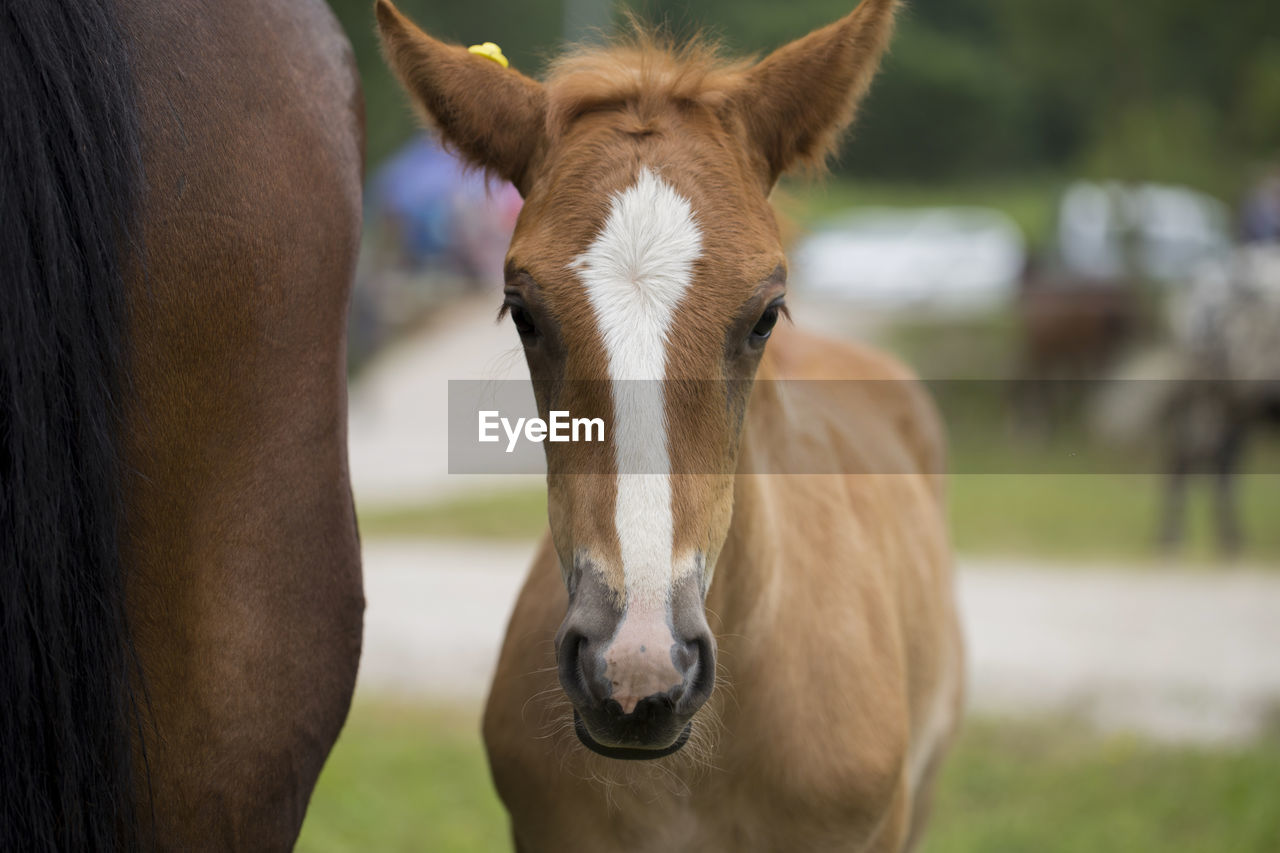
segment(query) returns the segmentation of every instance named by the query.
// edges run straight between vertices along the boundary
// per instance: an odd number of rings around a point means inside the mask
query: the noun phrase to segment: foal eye
[[[537,330],[532,318],[527,309],[522,305],[508,303],[507,308],[514,324],[519,334],[522,338],[532,336],[536,334]]]
[[[777,322],[780,310],[780,305],[771,305],[761,316],[751,331],[751,336],[754,341],[761,342],[769,338],[773,329]]]

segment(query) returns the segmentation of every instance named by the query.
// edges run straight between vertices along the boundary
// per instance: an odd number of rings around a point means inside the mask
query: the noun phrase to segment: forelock
[[[548,97],[547,128],[550,139],[561,138],[580,117],[593,112],[612,111],[629,114],[638,124],[631,132],[646,132],[646,126],[667,111],[700,107],[715,112],[722,112],[752,61],[725,59],[716,41],[700,36],[676,46],[671,39],[632,20],[632,33],[605,46],[581,46],[568,51],[552,63],[545,82]]]

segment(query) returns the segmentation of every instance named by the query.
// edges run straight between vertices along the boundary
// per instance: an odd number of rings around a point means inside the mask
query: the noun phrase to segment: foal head
[[[576,709],[578,735],[589,748],[616,758],[653,758],[679,750],[715,681],[715,645],[704,615],[705,596],[732,516],[732,485],[747,394],[785,296],[785,262],[768,195],[779,174],[796,165],[821,165],[868,85],[891,29],[894,0],[865,0],[852,14],[754,63],[723,63],[706,47],[671,52],[642,39],[630,44],[574,53],[555,64],[544,84],[482,57],[432,39],[381,0],[377,15],[389,61],[446,142],[470,162],[514,183],[526,199],[508,255],[504,305],[523,343],[540,409],[603,417],[612,425],[605,444],[547,444],[550,527],[569,595],[568,611],[556,639],[561,684]]]

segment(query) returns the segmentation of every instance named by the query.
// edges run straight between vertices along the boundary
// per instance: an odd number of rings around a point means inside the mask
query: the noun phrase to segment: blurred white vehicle
[[[1000,211],[976,207],[916,208],[864,208],[829,223],[804,240],[792,253],[791,279],[807,293],[888,309],[918,306],[947,310],[980,310],[1006,303],[1015,291],[1025,263],[1025,242],[1019,227]]]
[[[1132,271],[1162,282],[1186,282],[1204,263],[1224,260],[1231,248],[1229,208],[1217,199],[1186,187],[1147,184],[1093,183],[1080,181],[1071,185],[1062,196],[1058,217],[1058,242],[1063,266],[1072,273],[1099,280],[1123,280]]]

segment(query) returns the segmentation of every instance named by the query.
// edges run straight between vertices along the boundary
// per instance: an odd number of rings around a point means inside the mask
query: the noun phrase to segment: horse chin
[[[611,759],[634,761],[653,760],[669,756],[680,750],[688,742],[692,729],[692,722],[687,723],[675,741],[666,747],[652,749],[636,747],[622,747],[606,746],[596,741],[589,732],[580,714],[575,709],[574,714],[575,731],[582,744],[595,753]]]

